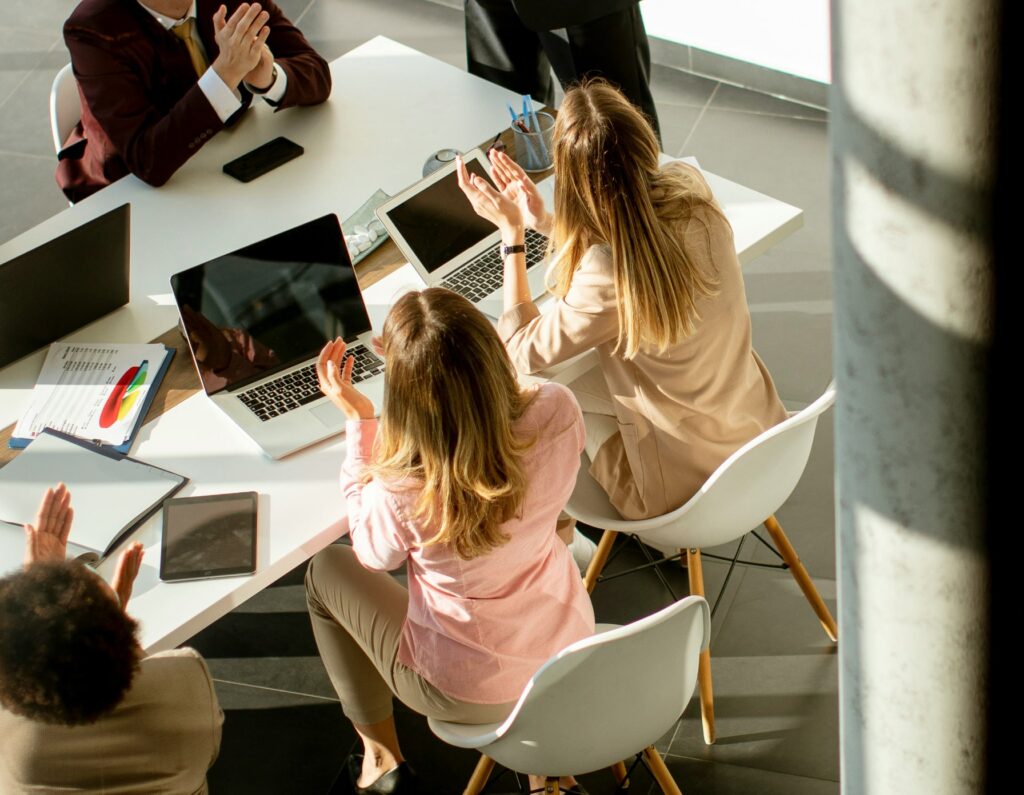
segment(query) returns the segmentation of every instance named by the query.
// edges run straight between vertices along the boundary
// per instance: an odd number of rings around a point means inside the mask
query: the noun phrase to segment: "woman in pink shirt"
[[[317,365],[322,390],[347,416],[347,452],[341,476],[352,546],[333,545],[313,558],[306,578],[307,598],[318,647],[343,708],[364,743],[365,755],[355,783],[358,792],[401,792],[412,778],[400,752],[392,716],[392,693],[421,714],[464,723],[494,723],[507,717],[528,679],[551,655],[594,631],[593,610],[570,552],[555,532],[557,519],[573,488],[585,435],[581,414],[571,392],[556,384],[521,390],[506,351],[489,321],[465,299],[447,290],[434,288],[403,296],[388,315],[381,342],[386,362],[385,400],[379,423],[370,401],[351,385],[351,362],[340,339],[326,346]],[[408,590],[386,573],[406,563]]]

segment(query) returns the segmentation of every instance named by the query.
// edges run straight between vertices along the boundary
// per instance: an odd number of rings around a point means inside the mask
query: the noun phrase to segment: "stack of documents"
[[[173,355],[174,350],[157,344],[56,343],[51,346],[32,394],[29,406],[17,424],[9,444],[13,448],[26,447],[45,427],[127,452]]]

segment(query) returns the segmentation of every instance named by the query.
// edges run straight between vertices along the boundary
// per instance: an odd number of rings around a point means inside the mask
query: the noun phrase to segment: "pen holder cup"
[[[539,132],[531,127],[529,118],[519,116],[512,126],[516,162],[527,172],[541,172],[551,168],[553,161],[553,131],[555,120],[550,114],[538,111],[536,115]]]

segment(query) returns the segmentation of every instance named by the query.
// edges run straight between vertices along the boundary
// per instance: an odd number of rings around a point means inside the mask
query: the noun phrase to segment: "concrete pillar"
[[[851,795],[947,795],[983,792],[985,774],[989,565],[985,541],[987,371],[992,338],[992,206],[996,153],[999,4],[993,0],[833,0],[833,78],[832,111],[835,292],[835,359],[839,396],[836,414],[837,544],[839,578],[841,771],[842,791]]]

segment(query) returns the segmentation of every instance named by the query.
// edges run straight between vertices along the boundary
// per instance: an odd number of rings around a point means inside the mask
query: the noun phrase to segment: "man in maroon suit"
[[[57,182],[71,201],[77,201],[130,172],[153,186],[161,185],[218,130],[235,122],[257,94],[276,108],[323,103],[331,92],[331,78],[328,66],[271,0],[251,4],[240,0],[82,0],[63,27],[81,99],[82,117],[58,157]]]

